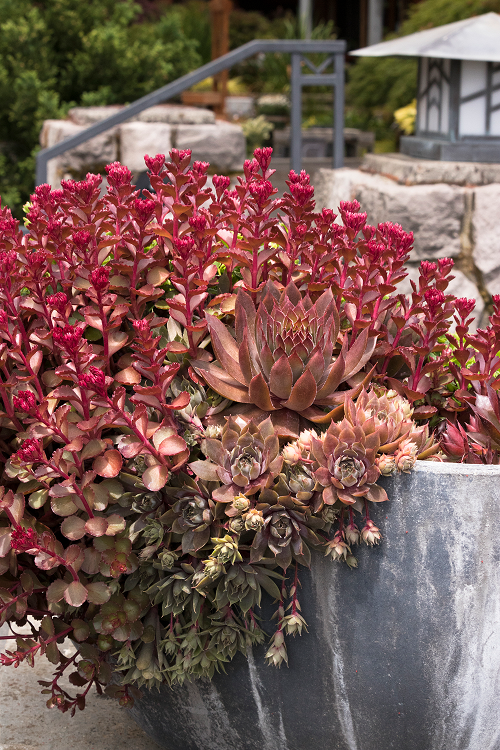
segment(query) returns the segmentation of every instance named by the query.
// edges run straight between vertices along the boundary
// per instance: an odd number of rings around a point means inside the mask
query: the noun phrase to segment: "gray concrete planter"
[[[384,534],[383,544],[374,550],[361,549],[358,569],[354,571],[315,554],[311,573],[303,572],[301,602],[310,633],[289,641],[289,669],[276,670],[263,664],[263,648],[249,655],[249,660],[239,657],[211,683],[192,683],[179,688],[146,693],[132,711],[137,722],[165,750],[411,750],[500,750],[500,466],[476,466],[418,462],[415,472],[385,481],[391,502],[374,508],[373,518]]]

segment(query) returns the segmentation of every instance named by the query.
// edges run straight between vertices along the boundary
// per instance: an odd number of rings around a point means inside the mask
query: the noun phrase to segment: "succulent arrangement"
[[[417,459],[498,463],[500,454],[500,296],[485,330],[472,331],[474,301],[447,294],[454,261],[423,262],[409,296],[398,292],[413,238],[391,222],[369,227],[357,201],[341,203],[338,221],[331,210],[316,211],[308,175],[290,172],[288,193],[277,199],[271,181],[271,149],[257,149],[233,190],[226,176],[207,177],[208,163],[190,162],[190,151],[174,151],[146,159],[152,190],[140,198],[127,168],[115,162],[107,168],[107,193],[101,191],[101,178],[90,174],[82,182],[64,181],[60,190],[38,186],[27,209],[26,234],[5,208],[0,214],[0,625],[9,624],[0,664],[16,666],[45,654],[55,666],[54,680],[42,684],[48,706],[75,713],[93,685],[130,706],[138,689],[214,675],[238,652],[267,639],[258,616],[263,594],[277,602],[276,629],[267,646],[266,660],[275,667],[287,661],[286,638],[307,628],[297,599],[299,566],[309,566],[315,550],[354,569],[356,544],[376,545],[382,536],[369,514],[370,504],[388,500],[378,478],[411,470]],[[66,637],[78,647],[70,658],[59,648]],[[66,672],[77,693],[70,695],[59,683]]]

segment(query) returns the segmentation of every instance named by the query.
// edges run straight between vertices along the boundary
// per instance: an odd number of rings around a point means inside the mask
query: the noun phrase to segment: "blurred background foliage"
[[[64,117],[72,106],[127,103],[209,61],[211,56],[210,14],[206,0],[86,0],[0,0],[0,192],[4,204],[9,204],[18,216],[33,187],[35,158],[41,126],[44,119]],[[376,131],[378,150],[393,150],[397,144],[394,111],[410,104],[416,93],[416,60],[362,58],[348,64],[348,82],[346,94],[346,126]],[[263,95],[289,93],[289,58],[284,55],[261,55],[243,62],[231,70],[230,92]],[[500,11],[500,0],[421,0],[412,5],[397,35],[403,35],[489,11]],[[269,14],[234,9],[230,23],[230,45],[233,49],[255,38],[300,38],[296,16],[290,12],[273,13],[271,3]],[[328,94],[326,90],[304,98],[304,125],[327,125],[331,124],[331,105],[319,102]],[[330,21],[314,27],[313,39],[334,38],[335,30]],[[271,116],[278,103],[257,108],[257,115]]]
[[[63,117],[71,106],[122,103],[131,101],[197,67],[201,62],[196,41],[184,33],[181,14],[177,12],[164,13],[156,22],[137,23],[142,8],[130,0],[0,0],[0,161],[0,195],[19,214],[20,206],[33,189],[34,156],[43,119]]]
[[[394,151],[397,147],[397,129],[395,125],[394,112],[410,104],[417,94],[417,60],[410,58],[359,58],[349,66],[346,93],[346,126],[375,131],[377,139],[376,151]],[[434,27],[465,19],[472,16],[492,11],[500,13],[500,0],[423,0],[410,6],[408,17],[397,33],[386,37],[387,39],[406,35]]]

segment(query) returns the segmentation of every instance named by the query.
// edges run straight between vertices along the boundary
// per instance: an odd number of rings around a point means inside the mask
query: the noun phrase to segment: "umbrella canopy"
[[[449,24],[426,30],[356,50],[349,54],[356,56],[384,57],[389,56],[405,56],[452,59],[496,62],[500,62],[500,14],[492,12]]]

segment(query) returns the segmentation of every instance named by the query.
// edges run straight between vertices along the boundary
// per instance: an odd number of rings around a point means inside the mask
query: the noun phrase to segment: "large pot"
[[[132,710],[137,723],[165,750],[428,750],[500,750],[500,467],[419,462],[412,473],[385,480],[390,502],[372,508],[373,519],[385,536],[379,548],[360,550],[357,571],[315,554],[311,573],[302,570],[300,600],[310,633],[288,640],[289,668],[276,669],[265,665],[263,646],[248,655],[248,661],[240,655],[211,682],[199,682],[147,693]]]

